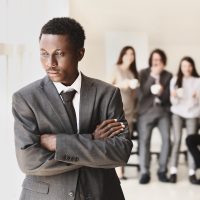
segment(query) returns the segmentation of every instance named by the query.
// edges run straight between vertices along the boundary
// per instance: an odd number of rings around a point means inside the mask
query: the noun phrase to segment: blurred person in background
[[[136,56],[135,49],[131,46],[126,46],[124,47],[123,47],[119,55],[118,61],[117,62],[115,66],[116,71],[115,72],[112,80],[112,84],[113,84],[120,89],[121,95],[122,96],[123,108],[125,113],[125,117],[128,122],[129,130],[132,137],[133,131],[134,126],[133,128],[134,123],[136,120],[136,89],[139,85],[138,78],[138,74],[136,64]],[[125,180],[128,178],[125,176],[125,172],[124,167],[120,167],[119,169],[116,169],[118,173],[119,178]]]
[[[141,172],[139,183],[141,184],[145,184],[149,182],[151,178],[150,173],[150,145],[153,127],[158,127],[161,134],[162,143],[161,148],[159,159],[159,167],[157,173],[159,181],[164,182],[169,182],[167,175],[167,167],[170,149],[170,92],[169,87],[172,74],[164,69],[168,60],[164,51],[160,49],[154,49],[150,55],[149,62],[149,67],[140,71],[139,78],[140,86],[138,92],[138,102],[139,106],[138,113],[139,113],[138,120],[139,144],[140,173]]]
[[[200,115],[200,79],[196,69],[194,60],[190,57],[183,57],[180,62],[177,74],[177,76],[173,77],[170,84],[171,101],[172,105],[171,108],[172,116],[173,138],[173,144],[171,156],[170,181],[172,183],[177,183],[177,172],[179,153],[181,142],[182,135],[183,131],[182,131],[184,127],[186,127],[186,131],[188,135],[192,134],[197,133],[198,123],[198,119]],[[189,181],[194,184],[200,184],[200,181],[196,179],[195,170],[195,165],[194,160],[190,153],[188,155],[189,177]]]
[[[200,169],[200,135],[198,134],[190,134],[192,135],[188,135],[186,138],[186,142],[188,149],[193,157],[195,162],[196,168],[196,170]],[[199,182],[200,182],[200,180],[196,180]],[[200,126],[200,122],[199,120],[199,124]]]

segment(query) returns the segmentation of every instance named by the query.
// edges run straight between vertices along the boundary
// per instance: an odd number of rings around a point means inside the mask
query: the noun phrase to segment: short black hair
[[[160,55],[162,63],[166,66],[167,62],[167,57],[164,51],[160,49],[156,49],[152,51],[149,58],[149,67],[153,66],[152,65],[152,61],[153,55],[155,53]]]
[[[84,47],[85,33],[83,27],[75,20],[71,18],[65,17],[61,17],[57,18],[54,18],[48,21],[42,28],[40,33],[39,40],[41,39],[43,33],[44,34],[63,35],[67,35],[72,43],[73,46],[78,49]]]

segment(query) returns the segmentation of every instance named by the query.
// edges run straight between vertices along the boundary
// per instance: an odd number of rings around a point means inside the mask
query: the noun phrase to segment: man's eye
[[[62,52],[56,52],[56,56],[64,56],[64,53]]]
[[[47,57],[49,54],[46,52],[40,52],[40,55],[44,57]]]

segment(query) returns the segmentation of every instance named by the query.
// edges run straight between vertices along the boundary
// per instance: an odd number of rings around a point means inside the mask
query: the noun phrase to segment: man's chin
[[[62,81],[60,77],[49,76],[48,74],[49,79],[54,82],[61,82]]]

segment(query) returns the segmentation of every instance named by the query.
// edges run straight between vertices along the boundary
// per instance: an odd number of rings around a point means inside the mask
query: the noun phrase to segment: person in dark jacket
[[[193,135],[188,135],[186,138],[186,142],[188,149],[193,157],[196,165],[196,170],[200,168],[200,135],[198,134],[191,134]],[[191,183],[194,184],[200,185],[200,179],[198,179],[195,177],[196,178],[191,178]]]
[[[132,144],[127,122],[124,116],[123,106],[119,88],[113,86],[102,81],[85,76],[78,69],[78,63],[83,58],[85,50],[84,45],[85,34],[81,25],[73,19],[64,17],[62,18],[55,18],[46,23],[42,28],[39,39],[40,49],[40,60],[47,74],[47,76],[28,85],[16,92],[13,96],[13,113],[15,121],[15,128],[14,126],[16,154],[19,166],[26,176],[22,185],[23,188],[21,193],[20,200],[85,200],[93,199],[98,200],[124,200],[124,196],[116,173],[114,168],[126,164],[129,158],[132,148]]]
[[[138,92],[138,104],[139,106],[138,111],[139,115],[138,120],[139,144],[140,165],[141,173],[139,182],[142,184],[147,184],[150,180],[150,146],[152,131],[154,127],[158,127],[161,134],[162,141],[162,145],[159,160],[159,168],[157,173],[158,177],[161,182],[168,182],[169,180],[166,174],[167,172],[167,167],[170,149],[170,92],[169,87],[172,76],[170,72],[166,71],[165,68],[167,62],[167,58],[165,52],[159,49],[155,49],[151,54],[149,60],[149,68],[144,69],[140,72],[139,77],[140,86]]]

